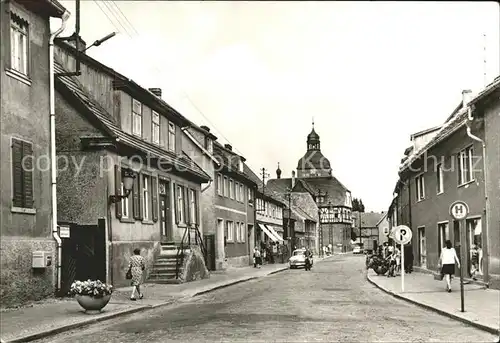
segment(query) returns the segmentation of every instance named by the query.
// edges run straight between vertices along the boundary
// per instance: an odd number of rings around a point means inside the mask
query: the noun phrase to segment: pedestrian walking
[[[254,267],[261,268],[262,263],[262,259],[260,251],[257,246],[256,248],[255,246],[254,253],[254,260],[255,262]]]
[[[140,249],[136,249],[132,252],[135,254],[130,257],[129,268],[127,274],[131,275],[132,294],[131,295],[130,300],[135,301],[136,299],[135,294],[136,290],[139,296],[139,300],[143,298],[143,294],[140,290],[140,286],[143,282],[143,272],[145,269],[145,265],[144,258],[140,254]]]
[[[454,276],[455,270],[455,264],[460,269],[460,263],[456,251],[452,246],[451,240],[446,240],[444,249],[442,249],[439,261],[439,265],[441,269],[441,275],[443,275],[446,281],[447,287],[447,292],[451,292],[451,278],[453,274]]]
[[[479,269],[479,252],[478,248],[476,244],[473,244],[471,248],[470,255],[471,266],[470,275],[471,276],[473,280],[477,280],[476,275],[478,273]]]

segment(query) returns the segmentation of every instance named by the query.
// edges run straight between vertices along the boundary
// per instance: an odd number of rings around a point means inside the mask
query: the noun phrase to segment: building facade
[[[252,261],[253,250],[251,245],[254,234],[255,222],[253,212],[253,191],[257,185],[248,174],[244,158],[234,152],[231,145],[214,143],[214,154],[221,164],[214,175],[215,184],[214,209],[215,220],[212,225],[216,231],[217,253],[216,269],[223,269],[229,266],[234,267],[248,266]]]
[[[421,146],[411,150],[403,160],[400,169],[400,178],[395,189],[396,196],[389,209],[391,225],[407,225],[413,230],[413,242],[414,265],[425,270],[436,270],[441,250],[445,240],[451,240],[467,270],[467,277],[473,276],[498,289],[498,263],[499,259],[498,230],[499,223],[497,207],[499,198],[498,175],[499,138],[500,127],[498,119],[499,103],[498,98],[499,78],[476,97],[472,98],[470,91],[464,91],[462,103],[449,117],[436,133]],[[464,224],[466,235],[466,241],[461,243],[460,230],[460,223],[450,216],[450,205],[457,200],[465,201],[470,209]],[[473,268],[471,258],[473,249],[477,252],[478,260],[477,268]],[[465,245],[465,257],[461,251],[461,244]],[[476,274],[472,274],[472,269],[477,269]]]
[[[325,246],[332,245],[333,252],[344,252],[350,250],[350,241],[352,221],[352,200],[350,191],[336,178],[332,174],[332,170],[330,162],[321,152],[320,137],[313,128],[307,138],[307,147],[305,155],[299,159],[297,167],[297,178],[294,170],[291,178],[281,178],[281,169],[277,174],[277,178],[268,180],[267,186],[282,193],[293,192],[308,193],[312,196],[318,208],[318,217],[319,222],[318,243],[320,247]]]
[[[381,233],[379,228],[379,224],[384,217],[384,213],[367,212],[363,212],[353,211],[353,231],[356,236],[356,240],[354,243],[359,245],[366,251],[376,251],[378,245],[382,244],[380,240]]]
[[[0,75],[1,97],[0,154],[2,162],[0,199],[1,221],[1,284],[0,297],[2,305],[7,306],[19,304],[31,300],[37,300],[54,294],[57,276],[57,259],[56,242],[52,236],[51,201],[50,140],[49,101],[49,55],[50,17],[61,18],[67,10],[56,1],[41,0],[36,2],[30,1],[0,1],[1,26],[0,31],[0,62],[1,70]]]
[[[115,71],[84,54],[80,54],[80,76],[64,76],[64,73],[75,71],[76,48],[59,40],[56,51],[56,110],[57,116],[56,131],[58,162],[58,220],[60,225],[69,229],[70,235],[63,240],[62,291],[66,291],[75,279],[104,279],[115,286],[124,286],[130,283],[125,278],[129,256],[139,247],[148,264],[147,275],[155,280],[178,278],[176,260],[173,266],[156,265],[157,259],[167,251],[176,250],[179,245],[187,246],[200,243],[203,231],[199,203],[201,188],[212,179],[183,150],[192,151],[196,147],[183,137],[190,122],[161,100],[159,90],[155,94]],[[128,189],[128,180],[133,179]]]

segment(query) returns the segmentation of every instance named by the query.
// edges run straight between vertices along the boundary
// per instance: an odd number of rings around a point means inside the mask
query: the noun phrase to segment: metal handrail
[[[184,242],[186,238],[187,232],[188,234],[188,229],[186,228],[183,235],[180,245],[178,247],[176,257],[176,279],[179,279],[180,266],[182,265],[184,258]]]

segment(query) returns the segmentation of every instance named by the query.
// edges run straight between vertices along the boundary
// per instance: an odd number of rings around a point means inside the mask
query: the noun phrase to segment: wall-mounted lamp
[[[135,177],[135,175],[130,171],[125,171],[124,175],[122,178],[123,187],[125,191],[125,194],[121,195],[110,195],[109,200],[110,202],[115,203],[119,202],[123,199],[127,198],[130,194],[132,190]]]

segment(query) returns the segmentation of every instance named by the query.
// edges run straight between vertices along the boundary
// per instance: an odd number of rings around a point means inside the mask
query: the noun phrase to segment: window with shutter
[[[157,222],[158,218],[158,179],[155,177],[151,177],[151,187],[152,197],[151,195],[152,203],[152,218],[153,222]]]
[[[13,138],[12,139],[12,168],[13,182],[12,186],[13,188],[13,201],[12,206],[22,208],[34,208],[33,181],[33,151],[32,144],[28,142]]]
[[[141,197],[142,199],[141,193],[141,189],[142,179],[139,174],[140,173],[136,173],[135,176],[133,186],[133,215],[134,219],[138,220],[142,220],[142,216]]]

